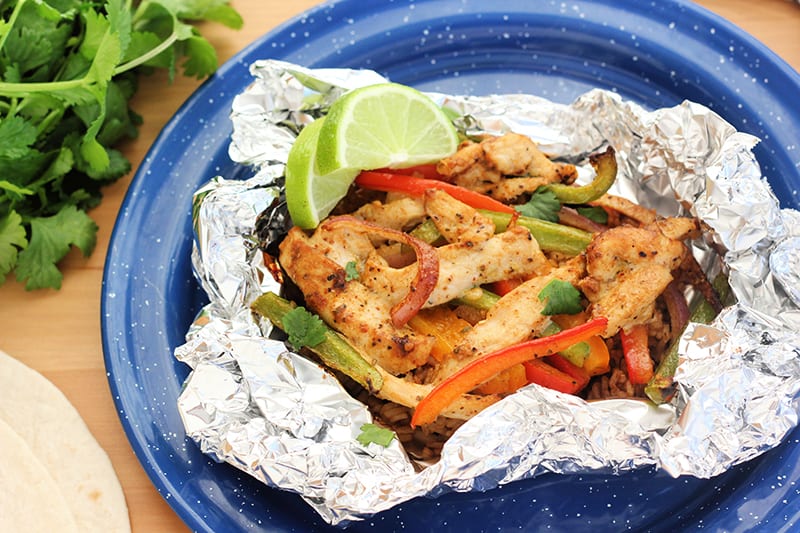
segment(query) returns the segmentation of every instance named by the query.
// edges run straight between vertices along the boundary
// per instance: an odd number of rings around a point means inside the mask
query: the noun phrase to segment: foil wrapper
[[[656,209],[661,215],[692,215],[704,221],[705,235],[691,246],[707,275],[727,274],[735,301],[709,325],[690,324],[680,340],[680,363],[676,375],[679,389],[671,403],[658,407],[636,399],[590,402],[532,385],[494,405],[461,426],[444,446],[439,462],[422,467],[413,463],[395,439],[387,448],[357,443],[360,426],[372,418],[366,407],[352,398],[330,374],[270,337],[271,325],[255,322],[247,306],[262,290],[280,291],[257,243],[277,238],[289,222],[280,198],[286,157],[299,128],[321,115],[344,90],[385,80],[374,72],[332,69],[312,70],[279,61],[260,61],[250,67],[255,81],[232,103],[234,130],[229,152],[234,161],[253,168],[253,177],[242,182],[216,177],[195,193],[193,260],[196,276],[211,301],[196,318],[175,356],[193,368],[177,403],[187,432],[208,455],[231,464],[274,487],[297,492],[330,524],[347,524],[424,494],[432,497],[447,491],[483,490],[544,473],[600,472],[617,474],[651,465],[675,476],[713,477],[776,446],[797,423],[800,365],[800,213],[780,207],[751,152],[758,139],[739,132],[706,107],[690,102],[650,112],[611,93],[594,89],[567,106],[526,95],[463,96],[431,94],[434,99],[461,115],[459,126],[471,133],[515,131],[530,136],[548,153],[579,163],[583,180],[591,174],[585,156],[605,143],[615,147],[620,170],[614,192]]]

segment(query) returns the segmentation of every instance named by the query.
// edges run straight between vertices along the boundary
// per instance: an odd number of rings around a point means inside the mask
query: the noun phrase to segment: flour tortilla
[[[0,498],[0,531],[41,533],[57,531],[67,533],[79,531],[65,499],[49,472],[35,456],[26,442],[4,421],[0,420],[0,450],[2,454],[0,461],[0,485],[3,489]]]
[[[94,438],[80,415],[59,389],[39,373],[0,351],[0,420],[26,444],[29,451],[57,487],[58,497],[48,493],[28,505],[26,512],[41,512],[42,508],[52,506],[54,499],[62,498],[79,532],[131,532],[127,507],[121,486],[108,456]],[[0,484],[0,510],[9,494],[27,485],[43,484],[37,490],[50,483],[39,474],[35,480],[26,479],[34,470],[17,471],[19,476],[10,484]],[[9,473],[19,468],[6,450],[6,446],[0,444],[0,461]],[[5,513],[4,509],[0,517],[0,530],[9,531],[4,527]],[[14,453],[25,454],[24,449],[16,445]],[[49,531],[60,531],[65,529],[60,526]],[[26,468],[36,469],[28,461]],[[13,436],[6,434],[4,438],[13,440]]]

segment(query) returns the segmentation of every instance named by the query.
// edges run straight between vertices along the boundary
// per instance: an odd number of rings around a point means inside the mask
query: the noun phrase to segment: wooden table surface
[[[133,530],[137,532],[162,532],[185,531],[186,527],[157,492],[131,450],[115,411],[108,385],[101,346],[100,319],[100,296],[104,261],[117,211],[134,172],[106,189],[104,202],[90,213],[100,227],[97,246],[92,256],[86,259],[74,250],[61,264],[65,280],[60,291],[27,292],[12,277],[0,290],[0,349],[8,353],[41,372],[58,386],[74,404],[112,460],[126,495]],[[789,0],[703,0],[699,3],[749,32],[800,71],[800,6]],[[213,24],[202,25],[199,30],[216,46],[222,63],[258,37],[317,3],[313,0],[232,0],[232,5],[246,17],[244,28],[237,31]],[[136,168],[162,128],[181,104],[198,87],[199,81],[180,78],[169,85],[162,74],[143,79],[132,106],[144,119],[139,138],[121,147]]]

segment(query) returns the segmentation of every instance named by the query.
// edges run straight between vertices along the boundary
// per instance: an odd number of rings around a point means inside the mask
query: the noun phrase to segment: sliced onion
[[[714,309],[718,314],[723,307],[718,294],[692,253],[687,253],[680,267],[680,274],[683,280],[701,293],[706,300]]]
[[[439,278],[439,261],[438,254],[435,248],[427,243],[408,234],[397,230],[387,228],[350,216],[336,216],[328,219],[322,224],[329,227],[336,226],[346,226],[358,231],[366,232],[390,240],[401,242],[413,248],[417,259],[417,273],[406,296],[393,307],[390,312],[393,325],[398,328],[404,326],[425,304],[435,288]]]
[[[593,233],[598,233],[608,229],[608,228],[580,214],[573,208],[562,206],[558,213],[559,223],[565,225]]]
[[[687,302],[676,281],[672,281],[667,286],[662,294],[670,317],[671,332],[673,340],[680,336],[689,321],[690,313]]]

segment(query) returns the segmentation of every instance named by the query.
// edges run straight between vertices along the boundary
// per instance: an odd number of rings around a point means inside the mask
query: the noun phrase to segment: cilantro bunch
[[[136,137],[141,119],[128,105],[137,88],[138,75],[157,69],[167,69],[171,80],[179,68],[185,76],[203,78],[217,69],[216,51],[190,23],[208,19],[238,30],[243,19],[225,0],[42,0],[0,1],[0,194],[0,286],[12,271],[18,280],[26,282],[26,289],[59,288],[63,276],[56,265],[74,245],[87,257],[95,247],[97,226],[85,211],[100,203],[102,187],[124,176],[132,166],[114,146],[123,140]]]

